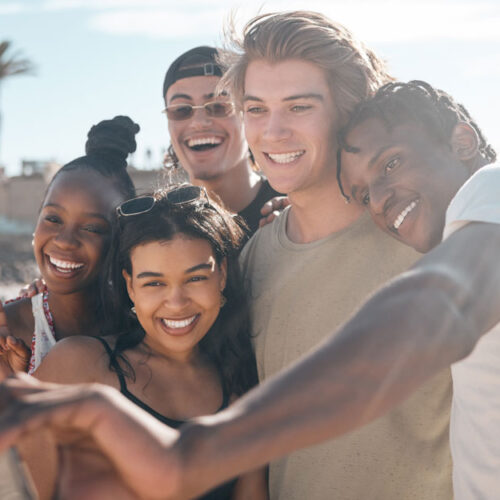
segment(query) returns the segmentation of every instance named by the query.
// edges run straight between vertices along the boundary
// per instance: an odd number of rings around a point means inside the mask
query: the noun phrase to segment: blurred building
[[[4,221],[0,226],[0,232],[8,232],[7,228],[16,226],[31,231],[34,227],[42,199],[49,182],[61,166],[51,161],[22,161],[21,175],[7,178],[4,171],[0,171],[0,221]],[[128,170],[139,194],[148,192],[163,184],[163,172],[162,168],[147,170],[139,170],[130,165]]]

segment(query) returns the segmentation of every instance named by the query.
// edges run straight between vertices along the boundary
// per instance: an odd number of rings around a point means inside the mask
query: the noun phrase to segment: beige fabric
[[[241,258],[243,271],[251,297],[252,317],[258,366],[261,380],[278,372],[315,346],[347,319],[378,286],[413,263],[419,255],[377,229],[367,215],[362,217],[350,227],[325,239],[308,244],[293,244],[285,234],[287,210],[279,219],[257,232],[244,249]],[[451,481],[451,462],[448,439],[448,430],[451,401],[451,377],[449,368],[428,383],[397,409],[360,430],[330,442],[297,453],[270,465],[270,491],[272,500],[360,500],[372,499],[395,500],[412,499],[427,500],[452,498]]]

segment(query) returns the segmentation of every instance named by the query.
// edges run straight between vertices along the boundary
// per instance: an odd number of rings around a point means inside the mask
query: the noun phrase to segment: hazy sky
[[[64,163],[82,154],[87,132],[91,125],[119,114],[127,114],[141,125],[135,163],[144,163],[146,149],[151,148],[155,165],[160,161],[160,152],[168,143],[161,91],[164,74],[168,66],[178,54],[194,46],[204,44],[221,44],[223,23],[233,8],[242,23],[260,11],[264,12],[305,8],[319,11],[346,25],[388,61],[393,74],[399,79],[423,79],[447,91],[466,105],[493,145],[500,149],[500,75],[500,2],[493,0],[378,1],[344,0],[273,1],[258,3],[224,0],[26,0],[17,1],[0,0],[0,39],[8,39],[38,66],[36,76],[14,77],[6,81],[0,90],[0,104],[3,118],[0,148],[0,164],[5,164],[11,176],[19,172],[21,159],[48,159]]]

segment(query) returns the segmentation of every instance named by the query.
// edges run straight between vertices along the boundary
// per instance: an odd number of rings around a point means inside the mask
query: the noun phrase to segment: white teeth
[[[399,214],[394,223],[393,226],[396,230],[400,227],[403,222],[408,214],[414,209],[418,202],[418,200],[414,200]]]
[[[306,152],[304,151],[294,151],[296,152],[280,153],[268,153],[269,158],[275,162],[278,163],[283,164],[292,162],[292,161],[301,156]]]
[[[63,272],[67,272],[68,273],[72,271],[80,268],[84,266],[84,264],[82,263],[66,261],[60,260],[49,256],[49,260],[51,264],[55,266],[59,270]]]
[[[188,139],[187,142],[188,147],[192,147],[206,145],[217,145],[222,143],[222,138],[214,136],[210,136],[212,137],[207,137]]]
[[[165,318],[161,319],[165,326],[169,328],[178,328],[178,329],[187,327],[188,326],[196,319],[197,315],[195,315],[191,317],[183,320],[170,320]]]

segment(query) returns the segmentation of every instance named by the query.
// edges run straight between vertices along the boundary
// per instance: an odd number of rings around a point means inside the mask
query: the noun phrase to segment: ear
[[[468,124],[464,122],[458,122],[455,126],[451,138],[451,146],[453,152],[459,160],[466,162],[474,158],[478,154],[479,140],[476,131]]]
[[[134,299],[135,295],[134,290],[132,284],[132,278],[130,274],[124,269],[122,269],[122,275],[126,283],[127,290],[130,300],[135,303]]]
[[[221,272],[221,281],[220,286],[221,292],[225,289],[227,280],[227,260],[228,259],[224,258],[219,267]]]

